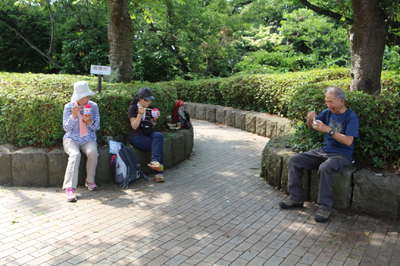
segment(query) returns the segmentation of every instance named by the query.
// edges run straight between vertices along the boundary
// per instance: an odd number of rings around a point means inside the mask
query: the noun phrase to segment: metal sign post
[[[100,94],[101,92],[102,84],[102,80],[103,76],[101,75],[97,75],[98,79],[98,88],[97,89]]]
[[[91,66],[90,72],[92,75],[96,75],[98,78],[98,88],[97,88],[99,93],[101,93],[102,85],[102,79],[104,75],[111,75],[111,68],[110,66],[92,65]]]

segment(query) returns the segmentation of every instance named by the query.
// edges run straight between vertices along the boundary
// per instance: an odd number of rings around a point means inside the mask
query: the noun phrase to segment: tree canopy
[[[351,66],[351,43],[349,38],[354,22],[354,13],[352,1],[291,0],[126,0],[131,23],[131,31],[128,37],[131,47],[132,78],[136,80],[159,81],[181,78],[186,79],[194,79],[208,77],[224,77],[242,73],[266,73],[294,71],[335,66]],[[110,46],[107,35],[110,19],[108,2],[104,0],[1,0],[0,8],[0,70],[19,72],[45,72],[87,74],[91,64],[109,64]],[[387,31],[383,59],[383,69],[399,70],[400,54],[400,9],[399,0],[392,1],[386,0],[380,3],[387,26]]]

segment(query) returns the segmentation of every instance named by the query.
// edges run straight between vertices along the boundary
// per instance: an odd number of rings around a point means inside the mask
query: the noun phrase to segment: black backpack
[[[192,126],[189,113],[186,111],[181,112],[183,113],[179,112],[178,113],[179,117],[179,121],[181,124],[181,128],[185,129],[189,129],[193,127]]]
[[[147,179],[140,167],[137,161],[134,151],[130,148],[121,143],[121,147],[117,154],[112,155],[110,161],[113,178],[115,183],[119,185],[124,189],[127,189],[131,183],[141,178]]]

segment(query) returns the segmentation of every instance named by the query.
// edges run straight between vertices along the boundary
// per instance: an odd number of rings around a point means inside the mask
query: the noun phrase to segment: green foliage
[[[282,74],[256,75],[241,75],[225,78],[194,81],[193,82],[177,81],[170,83],[177,88],[179,97],[188,101],[217,104],[245,109],[268,112],[285,116],[288,110],[288,104],[291,99],[289,98],[296,89],[307,84],[311,84],[325,80],[332,80],[341,79],[349,75],[348,69],[342,68],[334,68],[336,69],[315,70]]]
[[[154,82],[178,79],[195,79],[215,77],[228,77],[235,74],[256,74],[285,72],[350,65],[349,26],[306,9],[298,0],[205,0],[131,0],[129,4],[129,10],[132,20],[133,69],[134,79]],[[2,22],[0,22],[0,71],[88,74],[90,64],[108,64],[108,49],[107,30],[108,16],[106,0],[0,0],[0,21],[5,20],[45,54],[51,56],[52,64],[28,45]],[[399,28],[390,24],[387,30],[397,38],[390,37],[389,46],[385,51],[384,70],[400,70],[400,53],[396,43],[400,35]],[[351,1],[313,0],[312,3],[343,15],[343,19],[352,17]],[[389,20],[400,22],[400,6],[397,1],[386,0],[381,3]]]
[[[296,52],[307,54],[312,54],[319,60],[321,60],[321,65],[325,64],[327,65],[332,64],[332,59],[337,60],[333,64],[344,66],[349,58],[349,47],[348,34],[346,28],[338,25],[332,21],[324,17],[319,16],[312,11],[307,9],[299,9],[285,15],[280,29],[281,33],[284,37],[283,41],[291,44]]]
[[[243,57],[242,61],[235,65],[235,70],[241,73],[257,74],[268,73],[272,73],[300,71],[302,70],[309,69],[317,64],[318,61],[316,57],[312,55],[296,54],[292,49],[286,52],[282,51],[270,52],[260,50],[255,52],[250,53]]]
[[[334,22],[324,17],[319,16],[307,9],[298,9],[288,13],[282,14],[282,19],[279,23],[279,26],[261,26],[252,28],[239,33],[239,37],[235,44],[237,48],[247,51],[242,58],[235,66],[235,72],[254,74],[255,73],[272,73],[304,70],[308,69],[325,67],[340,66],[346,66],[349,59],[349,47],[348,34],[346,28],[338,25]]]
[[[241,56],[232,44],[234,38],[233,33],[245,27],[236,16],[232,16],[228,1],[222,0],[213,0],[206,3],[200,0],[180,1],[167,0],[165,1],[146,1],[138,3],[132,10],[134,17],[134,64],[135,78],[154,81],[169,80],[179,77],[190,79],[207,76],[226,76],[231,75],[234,64],[239,60]]]
[[[60,72],[72,74],[85,74],[89,73],[91,64],[102,65],[108,65],[108,51],[106,9],[104,4],[100,1],[77,1],[73,2],[67,1],[54,2],[56,30],[55,34],[56,38],[56,58],[61,66]]]
[[[356,147],[355,158],[358,163],[367,165],[371,165],[378,168],[390,167],[399,164],[400,148],[396,143],[399,143],[400,137],[398,133],[400,129],[400,109],[398,103],[400,99],[398,94],[387,93],[379,96],[373,96],[357,91],[346,91],[348,106],[357,113],[360,120],[360,138],[356,140]],[[291,142],[294,148],[298,150],[306,150],[318,146],[321,142],[321,135],[316,133],[311,130],[306,128],[303,122],[307,110],[315,110],[319,112],[325,108],[323,104],[324,92],[323,88],[327,87],[332,82],[323,82],[300,88],[293,97],[293,103],[289,108],[288,116],[298,122],[295,134]]]
[[[68,0],[58,1],[32,0],[28,1],[4,0],[4,5],[0,5],[0,29],[2,33],[0,37],[0,71],[25,72],[55,72],[88,74],[91,64],[108,64],[107,24],[106,15],[106,9],[103,1],[78,1]],[[44,54],[50,57],[56,64],[49,63],[47,59],[32,48],[27,42],[35,46]],[[19,36],[6,25],[13,27],[22,36]]]
[[[0,143],[8,143],[20,146],[32,145],[42,147],[49,147],[61,143],[64,132],[62,126],[62,119],[63,107],[71,98],[73,83],[79,80],[87,80],[92,89],[96,88],[97,82],[96,78],[86,76],[30,74],[0,73]],[[127,113],[127,109],[132,97],[140,87],[149,86],[153,88],[157,100],[154,104],[161,109],[161,116],[158,124],[160,128],[164,123],[166,116],[170,114],[173,105],[177,97],[176,90],[165,84],[133,83],[124,84],[110,83],[104,83],[102,93],[95,95],[92,99],[99,104],[101,119],[101,129],[98,134],[99,140],[104,136],[113,136],[119,139],[125,139],[130,131]]]
[[[108,50],[106,46],[99,46],[94,40],[85,38],[84,35],[81,35],[82,38],[78,37],[74,40],[67,40],[63,42],[62,52],[60,60],[63,66],[61,72],[72,74],[89,73],[90,67],[91,64],[98,65],[108,65]]]
[[[386,70],[399,70],[400,68],[400,48],[399,46],[395,46],[391,47],[386,46],[383,60],[383,69]]]
[[[33,43],[40,49],[46,52],[49,42],[49,25],[47,15],[39,7],[27,7],[14,5],[15,0],[2,0],[0,7],[0,33],[0,71],[7,71],[22,72],[27,71],[36,72],[47,71],[47,63],[38,53],[29,47],[27,43],[17,36],[15,32],[11,30],[8,26],[12,27],[16,30],[32,43]]]
[[[356,141],[356,149],[355,158],[358,163],[381,168],[399,165],[400,149],[398,143],[400,143],[400,109],[399,105],[400,97],[400,82],[398,72],[384,72],[382,78],[382,95],[374,96],[357,91],[349,91],[350,79],[348,69],[342,68],[318,70],[280,74],[252,75],[241,75],[228,78],[203,80],[189,82],[185,81],[173,82],[172,85],[177,88],[179,97],[187,101],[216,104],[250,110],[262,111],[287,117],[292,120],[296,130],[290,144],[297,150],[307,150],[321,146],[322,135],[305,127],[304,123],[307,112],[313,110],[319,112],[326,108],[324,104],[324,89],[329,86],[338,86],[347,90],[348,105],[358,114],[361,123],[360,134],[360,139]]]
[[[251,4],[247,5],[240,10],[240,13],[243,20],[244,21],[252,25],[266,25],[273,26],[278,28],[283,18],[283,15],[301,7],[301,5],[292,0],[271,0],[267,1],[263,0],[255,0],[251,2]]]

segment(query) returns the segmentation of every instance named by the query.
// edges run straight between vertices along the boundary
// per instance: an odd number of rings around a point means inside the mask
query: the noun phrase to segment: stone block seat
[[[369,214],[375,216],[384,217],[392,219],[400,219],[400,175],[391,173],[377,173],[369,169],[358,169],[353,165],[343,169],[334,176],[333,190],[334,208],[339,209],[351,209],[355,211]],[[287,193],[288,175],[288,163],[290,158],[297,153],[288,147],[289,136],[272,138],[266,145],[263,151],[260,176],[270,185]],[[306,198],[306,200],[316,202],[318,198],[319,182],[319,176],[316,169],[312,171],[304,171],[303,176],[302,183]]]
[[[262,136],[272,139],[266,145],[263,151],[261,166],[261,176],[268,184],[288,194],[288,163],[291,157],[297,154],[288,145],[289,138],[293,131],[292,125],[289,119],[265,113],[250,111],[246,111],[218,105],[186,102],[185,109],[192,118],[233,127]],[[360,212],[376,216],[382,216],[393,219],[400,219],[400,175],[393,173],[377,173],[369,169],[358,169],[352,165],[335,174],[334,179],[333,188],[334,208],[339,209],[350,209]],[[320,179],[317,170],[303,172],[302,183],[305,194],[306,200],[317,202]],[[0,156],[0,164],[2,160]]]
[[[288,177],[288,163],[290,158],[297,153],[293,151],[287,146],[289,136],[274,138],[266,145],[263,152],[261,168],[261,175],[270,185],[287,193]],[[357,170],[352,165],[337,173],[334,178],[333,189],[334,207],[338,209],[345,209],[350,208],[352,195],[352,179],[353,173]],[[304,171],[302,181],[303,188],[305,193],[306,200],[316,202],[318,198],[319,182],[319,176],[316,169],[312,171]]]
[[[271,138],[274,137],[287,135],[291,133],[292,131],[291,121],[289,119],[265,113],[235,109],[231,107],[226,107],[218,105],[186,102],[185,109],[189,114],[192,119],[205,120],[212,123],[224,124],[224,125],[237,128],[243,130],[259,135]]]
[[[31,186],[37,187],[52,186],[62,186],[63,181],[68,158],[62,147],[49,150],[27,147],[28,148],[17,149],[11,145],[0,145],[0,185]],[[165,137],[163,155],[165,168],[168,169],[173,167],[190,157],[193,149],[194,139],[193,129],[184,129],[174,132],[169,132],[163,133]],[[96,171],[96,182],[100,184],[113,183],[110,165],[110,156],[107,145],[98,149],[99,153],[98,164]],[[148,171],[147,164],[150,160],[150,153],[134,149],[140,163],[146,172]],[[83,155],[81,159],[79,174],[79,184],[83,186],[86,171],[85,168],[87,158]]]

